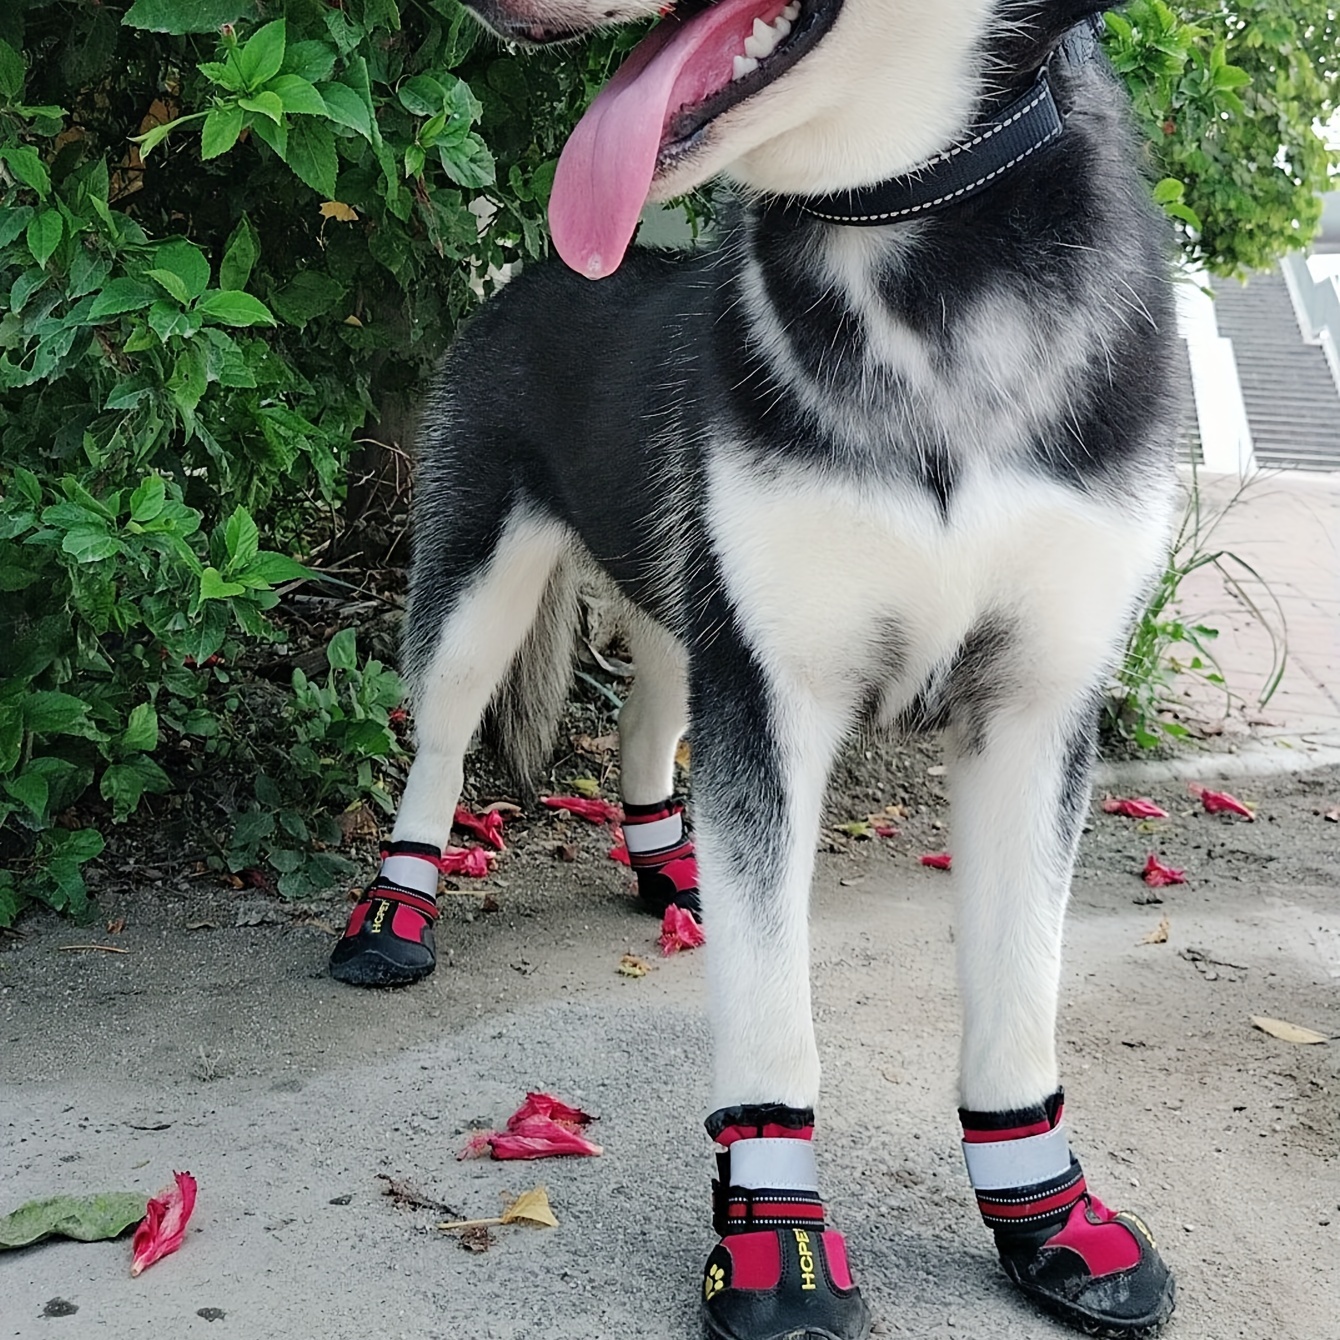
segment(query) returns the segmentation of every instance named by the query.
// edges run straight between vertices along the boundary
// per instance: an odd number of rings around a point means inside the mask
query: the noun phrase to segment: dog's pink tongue
[[[723,0],[684,24],[668,18],[655,28],[634,50],[596,98],[570,136],[560,156],[549,206],[549,218],[556,251],[571,268],[593,280],[612,274],[620,265],[649,192],[665,122],[677,108],[699,101],[731,80],[733,56],[738,53],[754,14],[781,8],[758,0]]]

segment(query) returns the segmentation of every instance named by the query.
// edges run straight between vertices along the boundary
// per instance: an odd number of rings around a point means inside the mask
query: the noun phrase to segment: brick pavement
[[[1320,758],[1340,748],[1340,476],[1307,471],[1256,475],[1224,511],[1208,538],[1209,546],[1235,554],[1259,573],[1258,582],[1230,561],[1225,566],[1242,577],[1244,590],[1236,592],[1217,568],[1205,567],[1184,580],[1178,607],[1182,618],[1220,629],[1213,648],[1235,700],[1227,706],[1223,693],[1184,675],[1179,685],[1185,710],[1233,750],[1284,750]],[[1255,601],[1277,633],[1287,637],[1287,657],[1280,686],[1264,706],[1258,701],[1277,657],[1269,632],[1247,602]],[[1203,515],[1221,511],[1241,486],[1235,478],[1202,475],[1199,481]]]

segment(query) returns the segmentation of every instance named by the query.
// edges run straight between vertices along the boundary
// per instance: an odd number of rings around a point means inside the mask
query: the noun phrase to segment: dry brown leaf
[[[557,1227],[558,1222],[551,1209],[545,1186],[539,1186],[524,1193],[505,1208],[500,1221],[505,1224],[520,1222],[536,1226]]]
[[[619,974],[629,977],[638,978],[645,976],[651,967],[643,958],[631,953],[624,953],[617,968]]]
[[[106,928],[108,934],[119,934],[125,931],[126,925],[126,919],[123,917],[109,921]]]
[[[689,740],[681,740],[676,748],[675,757],[675,762],[686,774],[690,769],[691,750]]]
[[[1142,937],[1138,943],[1150,945],[1165,943],[1169,939],[1170,919],[1165,915],[1161,919],[1156,928]]]
[[[338,815],[336,821],[342,836],[342,845],[357,840],[371,840],[379,837],[379,826],[375,816],[368,805],[363,802],[358,802]]]
[[[500,800],[489,804],[482,809],[481,813],[488,814],[498,812],[510,817],[520,817],[524,812],[521,806],[513,802]]]
[[[1297,1045],[1309,1045],[1329,1042],[1328,1036],[1289,1022],[1262,1016],[1252,1016],[1251,1023],[1258,1029],[1281,1040]]]
[[[478,1225],[462,1230],[459,1240],[459,1246],[464,1250],[477,1254],[487,1252],[496,1240],[490,1232],[487,1226]]]
[[[322,203],[319,211],[322,217],[340,222],[353,222],[359,220],[359,215],[353,207],[342,202],[331,200]]]

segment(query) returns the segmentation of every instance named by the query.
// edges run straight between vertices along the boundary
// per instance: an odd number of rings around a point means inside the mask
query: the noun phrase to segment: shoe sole
[[[407,969],[378,958],[371,959],[366,955],[338,964],[331,964],[329,969],[331,977],[345,984],[373,988],[385,988],[411,985],[434,972],[435,963],[420,969]]]
[[[871,1333],[873,1319],[867,1307],[864,1312],[861,1331],[855,1335],[839,1335],[825,1328],[803,1327],[771,1335],[765,1340],[867,1340]],[[701,1313],[703,1335],[708,1340],[740,1340],[739,1336],[716,1325],[708,1312],[704,1309]]]
[[[1144,1317],[1118,1322],[1088,1313],[1081,1309],[1021,1284],[1017,1285],[1025,1295],[1053,1316],[1086,1335],[1103,1340],[1138,1340],[1156,1335],[1172,1316],[1176,1306],[1176,1290],[1175,1281],[1170,1275],[1166,1292],[1155,1309]]]

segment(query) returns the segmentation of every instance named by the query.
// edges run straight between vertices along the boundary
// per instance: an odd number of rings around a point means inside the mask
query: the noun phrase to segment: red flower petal
[[[693,949],[705,943],[705,936],[702,928],[691,913],[671,902],[665,910],[659,942],[663,956],[669,956],[683,949]]]
[[[546,1118],[536,1117],[525,1123],[525,1131],[494,1134],[490,1142],[493,1159],[504,1160],[533,1159],[564,1155],[595,1156],[603,1153],[602,1147],[567,1127]]]
[[[162,1257],[176,1251],[181,1245],[196,1201],[197,1183],[190,1173],[173,1172],[174,1182],[148,1201],[145,1217],[135,1229],[132,1245],[133,1251],[131,1273],[134,1277]]]
[[[1102,801],[1102,809],[1106,813],[1141,819],[1168,817],[1168,813],[1149,798],[1118,798],[1109,796]]]
[[[528,1092],[522,1105],[507,1120],[507,1129],[514,1132],[519,1130],[522,1123],[538,1117],[552,1120],[575,1130],[585,1127],[595,1119],[591,1114],[566,1104],[552,1095],[544,1092]]]
[[[601,798],[590,799],[572,796],[541,796],[541,803],[552,809],[566,810],[593,823],[617,823],[622,821],[622,813],[619,807]]]
[[[1148,886],[1157,887],[1186,883],[1185,870],[1163,864],[1154,853],[1149,853],[1143,872],[1144,881]]]
[[[457,805],[452,823],[455,827],[473,835],[487,845],[500,851],[505,849],[502,834],[504,817],[499,811],[491,811],[481,815],[476,815],[463,806]]]
[[[944,870],[951,870],[952,854],[948,852],[922,854],[919,859],[922,865]]]
[[[459,875],[476,878],[486,877],[490,873],[492,862],[497,858],[477,845],[466,848],[447,847],[437,866],[443,874],[448,876]]]
[[[626,845],[619,843],[610,849],[607,856],[612,860],[627,866],[631,866],[631,859]]]
[[[881,838],[890,838],[898,836],[900,831],[897,827],[889,825],[876,824],[873,829],[874,833]]]
[[[1211,813],[1226,812],[1236,814],[1251,820],[1255,818],[1254,812],[1242,802],[1229,793],[1209,790],[1196,783],[1191,783],[1188,787],[1189,794],[1199,797],[1206,812]]]
[[[565,1155],[598,1155],[603,1152],[600,1146],[582,1136],[580,1130],[595,1120],[590,1114],[564,1103],[551,1094],[530,1091],[521,1105],[507,1120],[505,1131],[474,1132],[457,1156],[460,1160],[489,1151],[496,1160],[529,1159]]]

